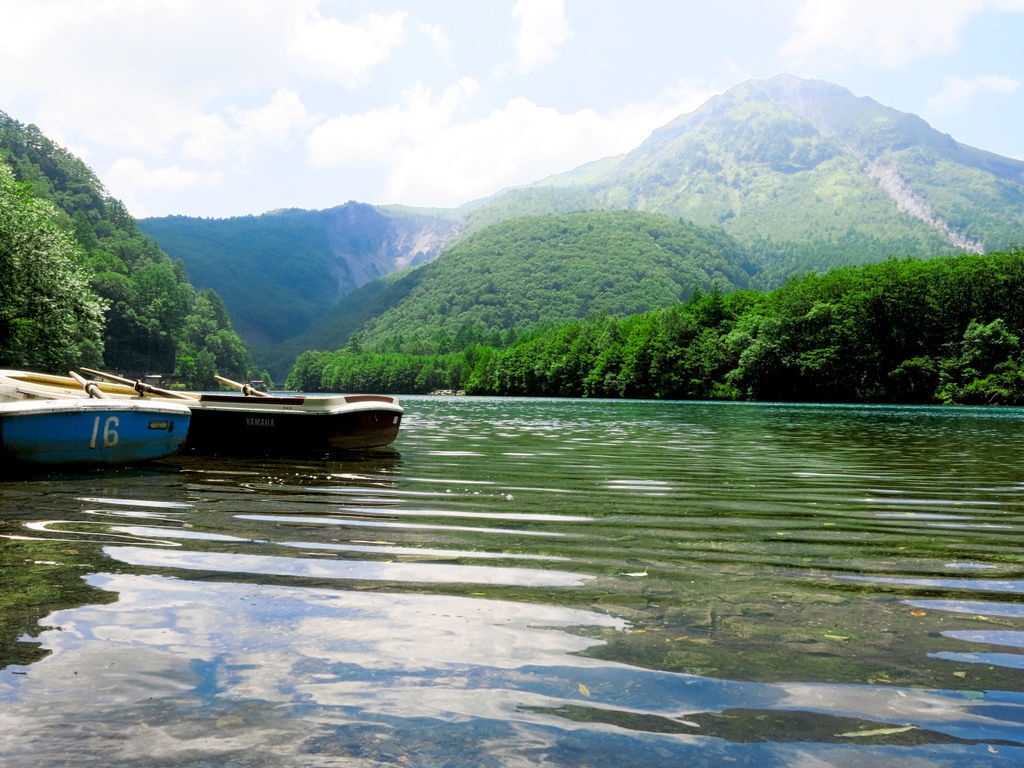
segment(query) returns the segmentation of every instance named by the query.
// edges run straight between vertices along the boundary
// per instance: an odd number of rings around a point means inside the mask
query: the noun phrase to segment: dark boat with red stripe
[[[353,449],[379,447],[392,443],[398,435],[403,411],[396,398],[376,395],[290,396],[251,397],[243,394],[203,394],[198,395],[198,402],[190,403],[192,422],[184,449],[208,453],[289,453],[333,449]]]

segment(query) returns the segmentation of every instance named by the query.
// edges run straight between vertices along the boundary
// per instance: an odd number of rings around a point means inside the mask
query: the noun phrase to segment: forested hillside
[[[462,240],[432,263],[363,288],[341,302],[336,309],[301,339],[306,346],[288,345],[293,354],[322,342],[345,341],[353,334],[362,347],[399,352],[452,351],[474,342],[495,343],[539,324],[549,324],[592,315],[625,316],[685,300],[695,288],[727,291],[748,286],[752,269],[739,245],[717,228],[697,227],[661,216],[629,211],[616,211],[522,218],[497,224]]]
[[[434,347],[437,334],[453,334],[466,327],[491,333],[600,314],[623,316],[682,301],[696,288],[730,290],[748,285],[751,268],[745,262],[741,248],[720,230],[693,226],[661,216],[628,211],[617,211],[523,218],[497,224],[456,244],[440,258],[422,269],[415,287],[398,305],[385,309],[358,330],[363,344],[407,351]]]
[[[83,162],[42,135],[35,126],[24,126],[0,111],[0,288],[0,364],[62,372],[78,364],[100,365],[128,373],[175,373],[192,386],[210,386],[214,371],[241,378],[248,376],[250,364],[248,349],[232,328],[221,300],[213,291],[195,291],[182,264],[172,260],[138,229],[121,202],[106,195],[101,183]]]
[[[684,303],[627,318],[597,317],[539,330],[502,349],[478,345],[445,355],[380,354],[348,349],[330,353],[304,352],[289,379],[289,384],[302,389],[340,391],[368,388],[399,392],[437,388],[466,389],[470,394],[699,399],[743,399],[788,401],[1024,404],[1024,249],[1001,253],[920,260],[906,259],[806,276],[768,294],[743,289],[728,295],[697,293]]]
[[[107,304],[90,290],[89,276],[81,264],[82,252],[74,238],[54,221],[58,210],[51,204],[32,197],[26,186],[17,184],[9,167],[0,161],[0,364],[13,367],[37,367],[52,371],[80,364],[97,365],[103,361],[103,317]]]
[[[341,298],[375,278],[434,259],[456,231],[455,217],[396,207],[383,208],[352,202],[322,211],[285,210],[228,219],[210,219],[176,216],[141,220],[140,227],[173,257],[183,261],[196,284],[216,290],[223,298],[240,333],[254,345],[272,344],[300,334],[315,320],[324,314]]]

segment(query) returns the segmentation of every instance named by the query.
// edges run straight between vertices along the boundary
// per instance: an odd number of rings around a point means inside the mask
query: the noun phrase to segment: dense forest
[[[730,291],[749,286],[753,269],[743,247],[717,227],[702,227],[660,215],[633,211],[593,211],[559,215],[533,216],[497,223],[462,239],[429,264],[370,283],[351,294],[301,336],[275,349],[261,350],[265,364],[279,377],[284,377],[300,350],[340,344],[355,336],[364,347],[396,353],[424,354],[462,350],[468,343],[501,344],[539,324],[551,325],[600,313],[621,317],[683,302],[693,289]]]
[[[354,344],[335,352],[307,352],[300,356],[287,384],[301,390],[423,392],[441,388],[466,390],[469,394],[690,399],[745,399],[790,401],[1024,404],[1024,248],[1005,252],[921,260],[910,258],[807,275],[766,294],[744,289],[725,295],[715,291],[694,293],[685,303],[622,319],[602,315],[527,332],[502,348],[474,343],[446,354],[388,354]]]
[[[83,162],[42,135],[36,126],[24,126],[0,111],[0,365],[60,372],[79,365],[102,366],[134,375],[145,373],[173,374],[190,387],[212,386],[214,372],[245,379],[251,366],[248,349],[233,329],[222,301],[212,290],[195,291],[181,262],[173,261],[139,230],[121,202],[105,194],[102,184]]]

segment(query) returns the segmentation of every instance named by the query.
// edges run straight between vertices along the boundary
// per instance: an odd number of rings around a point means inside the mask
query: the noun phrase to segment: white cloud
[[[441,199],[452,205],[490,194],[505,186],[524,184],[593,159],[591,148],[595,143],[606,144],[619,127],[604,121],[591,109],[565,115],[552,108],[539,106],[522,97],[512,99],[503,107],[478,120],[448,127],[427,137],[393,167],[387,181],[388,196],[394,200],[416,200]]]
[[[341,115],[324,122],[311,132],[307,144],[310,161],[314,167],[345,165],[349,164],[361,166],[390,163],[397,153],[403,153],[420,144],[429,136],[450,126],[457,110],[469,102],[479,89],[478,83],[469,78],[463,78],[454,85],[446,89],[436,103],[432,102],[432,91],[420,84],[403,94],[399,103],[388,108],[357,115]]]
[[[553,60],[557,55],[557,49],[570,37],[562,0],[518,0],[513,10],[513,16],[518,19],[520,25],[516,40],[517,59],[516,67],[520,74],[527,74]]]
[[[250,110],[230,109],[229,112],[239,126],[245,140],[265,144],[283,144],[289,142],[296,133],[310,124],[310,118],[298,94],[290,89],[283,88],[276,91],[266,106]]]
[[[226,138],[260,137],[276,130],[268,122],[301,121],[301,106],[283,92],[284,83],[326,79],[351,88],[363,81],[373,68],[386,60],[403,41],[406,13],[369,14],[343,22],[320,13],[321,0],[282,3],[275,0],[148,0],[144,4],[129,0],[83,3],[76,0],[40,0],[30,3],[4,2],[4,29],[9,32],[0,48],[0,92],[6,101],[2,107],[16,117],[28,114],[44,131],[72,135],[72,141],[121,151],[167,153],[184,142],[191,157],[216,158]],[[264,122],[242,130],[236,125],[256,95],[277,91],[270,106],[245,118]]]
[[[816,64],[839,68],[861,65],[895,68],[923,55],[952,51],[956,47],[958,33],[969,17],[985,5],[982,0],[819,0],[807,0],[796,14],[794,32],[783,45],[782,53],[792,67]]]
[[[297,134],[312,123],[298,94],[288,89],[279,89],[266,105],[247,110],[231,106],[223,109],[223,115],[217,114],[196,116],[185,123],[182,153],[185,157],[210,163],[214,163],[233,158],[249,159],[261,148],[269,147],[280,148],[289,146]]]
[[[198,115],[187,122],[188,128],[188,134],[182,144],[182,153],[185,157],[210,163],[216,162],[224,159],[230,147],[234,145],[233,138],[233,132],[224,119],[218,115]]]
[[[385,199],[374,202],[399,202],[415,205],[456,205],[493,193],[505,187],[526,184],[595,159],[628,151],[638,145],[656,128],[683,113],[692,111],[712,94],[681,81],[651,103],[632,104],[604,115],[588,109],[566,114],[519,97],[478,119],[459,119],[478,93],[476,81],[465,79],[450,87],[435,102],[430,91],[421,86],[405,94],[400,104],[388,109],[335,117],[313,130],[308,143],[310,162],[318,168],[361,169],[377,166],[385,177]]]
[[[178,192],[202,186],[216,186],[221,180],[222,176],[221,172],[205,172],[183,169],[176,165],[162,168],[147,168],[144,162],[132,157],[124,157],[115,161],[102,176],[105,186],[113,197],[121,200],[135,217],[145,217],[147,214],[140,200],[140,194],[156,191],[167,192]]]
[[[944,111],[956,111],[960,109],[976,94],[980,92],[993,92],[1003,94],[1013,94],[1021,84],[1016,80],[1007,76],[980,76],[969,79],[949,75],[945,79],[945,86],[942,92],[928,99],[928,106],[934,109]]]
[[[387,59],[404,40],[406,12],[398,12],[385,15],[368,14],[354,23],[344,23],[337,19],[323,17],[317,7],[319,3],[313,3],[304,17],[297,19],[289,34],[288,50],[292,57],[306,65],[313,72],[351,87],[358,85],[375,66]]]
[[[444,30],[438,25],[430,25],[422,22],[419,26],[420,31],[427,35],[438,54],[446,58],[450,55],[451,47],[451,42]]]

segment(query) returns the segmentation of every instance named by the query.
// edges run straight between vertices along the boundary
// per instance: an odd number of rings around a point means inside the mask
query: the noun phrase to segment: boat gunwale
[[[381,395],[357,394],[308,395],[255,397],[232,393],[181,392],[187,399],[179,399],[150,393],[142,396],[128,385],[95,381],[101,391],[115,398],[136,402],[172,403],[198,410],[225,410],[255,413],[264,413],[320,415],[378,410],[395,414],[405,413],[397,397]],[[71,399],[88,400],[89,396],[72,378],[57,375],[0,369],[0,398],[5,388],[18,399]]]
[[[131,412],[155,414],[166,414],[185,417],[191,416],[192,411],[188,404],[181,402],[119,398],[99,399],[70,397],[47,399],[28,399],[5,401],[0,401],[0,416],[7,417],[28,416],[37,414],[91,411]]]

